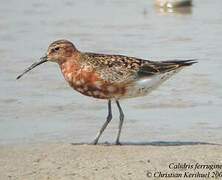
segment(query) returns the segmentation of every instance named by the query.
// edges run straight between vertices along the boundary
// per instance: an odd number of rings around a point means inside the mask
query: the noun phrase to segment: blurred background
[[[164,5],[152,0],[92,0],[83,1],[75,0],[50,0],[46,1],[24,0],[0,0],[0,52],[1,58],[0,73],[0,144],[22,143],[57,142],[91,142],[104,121],[107,113],[107,102],[83,96],[72,90],[64,80],[58,66],[52,63],[47,63],[38,67],[20,80],[16,80],[16,76],[32,63],[38,60],[46,51],[50,42],[59,39],[67,39],[73,42],[79,50],[112,54],[120,54],[152,60],[165,60],[194,58],[198,59],[199,63],[183,70],[146,97],[126,100],[122,101],[122,107],[125,113],[125,120],[121,138],[122,142],[145,142],[160,141],[171,142],[178,141],[222,143],[222,79],[222,62],[221,58],[222,36],[222,0],[193,0],[193,6],[174,8],[169,5]],[[118,121],[118,110],[114,107],[114,118],[104,133],[101,140],[114,142],[117,133]]]

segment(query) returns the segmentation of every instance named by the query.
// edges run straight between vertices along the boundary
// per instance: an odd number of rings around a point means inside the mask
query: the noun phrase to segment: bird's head
[[[78,52],[78,51],[72,43],[73,42],[71,42],[67,40],[59,40],[55,41],[49,45],[46,55],[40,58],[40,61],[32,64],[31,66],[24,70],[25,71],[16,78],[18,79],[22,77],[22,76],[31,70],[39,65],[44,63],[48,61],[55,62],[59,64],[61,64],[65,61],[71,57],[76,55]]]
[[[66,40],[59,40],[50,44],[47,51],[46,56],[44,58],[48,60],[46,61],[50,61],[59,63],[59,64],[66,60],[68,58],[74,55],[78,51],[75,47],[70,41]]]

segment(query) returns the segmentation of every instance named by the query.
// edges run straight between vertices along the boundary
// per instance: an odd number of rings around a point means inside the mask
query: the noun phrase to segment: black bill
[[[24,70],[24,72],[18,76],[17,77],[16,79],[19,79],[25,74],[37,66],[46,62],[47,62],[47,56],[43,56],[45,57],[40,58],[40,61],[32,64],[31,66]]]

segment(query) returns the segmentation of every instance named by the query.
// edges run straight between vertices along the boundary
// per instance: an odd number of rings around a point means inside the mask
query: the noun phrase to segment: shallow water
[[[135,1],[131,0],[125,1],[120,0],[104,1],[100,0],[88,1],[67,0],[63,1],[54,0],[44,1],[24,1],[9,0],[1,2],[0,11],[0,46],[1,64],[0,69],[1,73],[0,80],[1,85],[0,98],[0,144],[17,143],[59,142],[90,142],[105,120],[107,109],[106,101],[85,97],[72,90],[64,80],[57,65],[52,63],[41,65],[18,81],[15,80],[16,76],[32,63],[44,54],[49,43],[55,40],[63,38],[71,40],[80,50],[107,53],[121,54],[155,60],[197,58],[199,63],[185,69],[166,82],[157,90],[146,97],[126,100],[121,103],[125,113],[126,118],[121,139],[128,142],[143,142],[160,141],[173,142],[177,141],[200,142],[222,143],[222,122],[221,118],[222,96],[222,62],[221,58],[222,36],[222,0],[195,0],[193,8],[172,12],[168,12],[155,8],[153,1]],[[116,137],[118,122],[118,111],[114,107],[114,119],[108,127],[101,140],[113,142]]]

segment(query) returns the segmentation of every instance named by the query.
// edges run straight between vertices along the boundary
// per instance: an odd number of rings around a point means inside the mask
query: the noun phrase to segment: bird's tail
[[[160,72],[164,73],[165,72],[173,71],[179,69],[177,70],[184,68],[182,67],[191,66],[193,64],[197,63],[197,60],[195,59],[191,59],[187,60],[175,60],[163,61],[159,63],[161,64],[159,68],[160,68]]]
[[[168,64],[171,65],[169,64],[173,65],[176,65],[180,67],[185,66],[189,66],[193,64],[197,63],[197,59],[191,59],[187,60],[174,60],[166,61],[162,61],[162,63]]]

